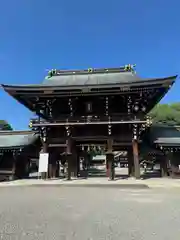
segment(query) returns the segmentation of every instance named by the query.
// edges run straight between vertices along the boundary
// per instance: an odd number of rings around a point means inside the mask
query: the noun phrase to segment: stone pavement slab
[[[69,181],[65,179],[50,179],[46,180],[38,179],[29,179],[19,180],[8,182],[2,182],[0,183],[0,187],[4,187],[23,186],[55,186],[55,185],[71,187],[99,187],[120,188],[180,188],[180,180],[178,179],[162,178],[150,179],[142,180],[138,180],[130,178],[126,179],[115,179],[114,181],[110,181],[106,178],[99,178],[77,179],[71,179],[73,180]]]
[[[167,189],[119,189],[119,190],[111,188],[104,189],[100,188],[88,188],[84,187],[78,188],[72,188],[53,186],[47,186],[45,189],[40,187],[5,187],[0,189],[1,198],[0,211],[0,239],[7,240],[101,240],[180,240],[180,210],[179,206],[180,198],[180,193],[177,189],[172,191]]]

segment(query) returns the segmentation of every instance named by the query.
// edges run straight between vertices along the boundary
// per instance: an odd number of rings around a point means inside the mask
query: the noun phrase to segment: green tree
[[[172,104],[160,104],[156,105],[154,109],[149,114],[153,121],[153,123],[158,123],[170,125],[180,125],[180,103],[174,103]]]
[[[11,126],[8,122],[4,120],[0,120],[0,131],[9,130],[13,130]]]
[[[180,102],[176,102],[178,103],[173,103],[170,105],[172,109],[173,109],[180,112]]]

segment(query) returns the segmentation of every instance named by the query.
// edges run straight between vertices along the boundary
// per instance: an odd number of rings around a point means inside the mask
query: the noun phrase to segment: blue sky
[[[179,12],[180,6],[180,1],[176,0],[138,0],[134,1],[116,0],[93,0],[89,1],[77,0],[1,0],[0,28],[1,30],[0,45],[0,83],[9,84],[21,84],[40,83],[46,74],[46,69],[57,68],[113,67],[131,63],[137,63],[137,73],[143,77],[157,77],[178,74],[180,69],[180,16]],[[4,119],[10,122],[15,129],[26,129],[32,113],[9,96],[0,89],[1,108],[0,115],[0,119]],[[163,100],[163,102],[169,102],[180,101],[179,89],[180,89],[179,79],[171,90]]]

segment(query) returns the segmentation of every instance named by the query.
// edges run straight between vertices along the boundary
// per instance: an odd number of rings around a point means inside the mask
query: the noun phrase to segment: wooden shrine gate
[[[42,152],[47,153],[53,144],[59,144],[59,148],[63,150],[66,159],[68,172],[67,177],[70,180],[73,166],[77,166],[77,155],[79,154],[74,143],[82,144],[86,143],[90,144],[95,140],[97,144],[102,143],[106,145],[106,160],[109,171],[109,175],[110,179],[114,180],[114,156],[113,152],[120,146],[124,147],[128,146],[128,154],[129,176],[135,176],[136,179],[140,178],[139,154],[139,144],[142,140],[144,132],[149,128],[150,120],[146,118],[148,113],[168,91],[174,83],[177,76],[173,76],[153,79],[149,78],[145,79],[139,77],[134,70],[134,65],[129,64],[124,66],[116,68],[101,68],[99,69],[93,68],[78,70],[51,70],[42,84],[18,86],[2,85],[5,91],[30,110],[37,114],[38,119],[31,121],[30,125],[34,131],[39,132],[42,142]],[[53,157],[50,157],[49,168],[50,174],[54,162]],[[50,155],[54,155],[51,151]]]

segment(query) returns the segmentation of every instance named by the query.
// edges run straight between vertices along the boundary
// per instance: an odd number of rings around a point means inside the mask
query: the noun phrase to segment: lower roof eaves
[[[0,150],[13,149],[18,149],[23,148],[34,143],[37,139],[39,136],[39,135],[31,131],[0,131]]]
[[[153,142],[157,145],[167,147],[180,147],[180,138],[175,138],[171,137],[173,138],[160,138]]]

